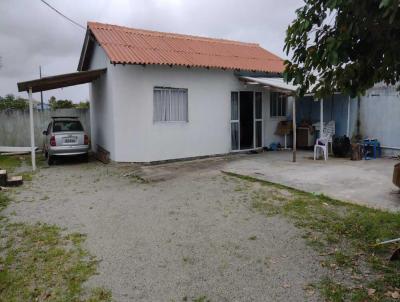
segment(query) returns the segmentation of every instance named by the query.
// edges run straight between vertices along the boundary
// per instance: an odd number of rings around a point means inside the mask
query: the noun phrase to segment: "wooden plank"
[[[12,176],[7,179],[7,186],[19,186],[23,184],[23,180],[22,176]]]

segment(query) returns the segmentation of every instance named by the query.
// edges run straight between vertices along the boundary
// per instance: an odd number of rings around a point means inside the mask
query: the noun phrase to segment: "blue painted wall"
[[[363,138],[374,138],[378,139],[383,147],[383,153],[387,155],[400,155],[400,94],[395,87],[388,87],[385,85],[379,84],[366,92],[365,96],[361,97],[360,102],[360,133]],[[347,130],[347,116],[348,96],[342,95],[334,95],[334,97],[324,98],[324,122],[335,120],[336,126],[335,133],[340,136],[345,135]],[[314,101],[313,97],[306,97],[296,100],[296,118],[298,123],[302,120],[310,120],[315,123],[320,121],[320,101]],[[357,113],[358,113],[357,99],[350,99],[350,139],[356,134]]]
[[[324,123],[333,120],[335,121],[336,130],[335,128],[336,135],[341,136],[346,135],[347,129],[347,125],[348,97],[343,95],[335,95],[332,97],[324,98]],[[311,120],[312,123],[316,123],[320,121],[320,101],[314,101],[314,97],[305,97],[297,100],[296,113],[296,118],[298,123],[304,120]],[[354,127],[356,115],[350,114],[351,120],[350,126],[351,133]],[[353,113],[356,108],[353,100],[350,105],[355,108],[351,108]]]

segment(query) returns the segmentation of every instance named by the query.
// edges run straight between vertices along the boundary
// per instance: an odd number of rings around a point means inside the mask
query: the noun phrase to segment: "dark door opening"
[[[254,146],[253,142],[254,122],[253,98],[253,92],[245,91],[241,91],[240,94],[240,149],[252,149]]]

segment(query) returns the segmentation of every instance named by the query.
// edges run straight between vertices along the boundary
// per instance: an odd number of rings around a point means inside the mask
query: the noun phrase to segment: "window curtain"
[[[156,88],[154,91],[154,121],[188,121],[188,93],[187,89],[183,89]]]

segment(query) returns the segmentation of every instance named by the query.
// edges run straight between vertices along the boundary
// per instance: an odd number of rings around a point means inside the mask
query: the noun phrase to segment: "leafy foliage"
[[[9,109],[27,109],[29,106],[28,100],[20,97],[16,97],[12,94],[8,94],[4,97],[0,97],[0,110]]]
[[[89,103],[88,101],[84,102],[81,102],[77,104],[74,103],[70,100],[58,100],[53,96],[49,99],[49,103],[51,110],[62,109],[69,108],[84,109],[88,109],[89,107]]]
[[[49,103],[51,110],[61,109],[66,108],[74,108],[74,105],[72,101],[70,100],[58,100],[53,96],[49,99]]]
[[[291,81],[300,86],[298,94],[302,96],[308,91],[313,91],[318,98],[329,95],[336,91],[340,91],[353,97],[362,94],[376,83],[383,81],[387,84],[396,84],[400,79],[400,54],[398,50],[400,46],[400,31],[399,0],[368,0],[360,1],[338,0],[305,0],[305,5],[296,11],[297,17],[288,28],[284,48],[291,60],[286,62],[285,76],[286,80]]]
[[[78,109],[89,109],[90,105],[89,101],[81,102],[83,101],[79,102],[78,104],[75,104],[75,108]]]

